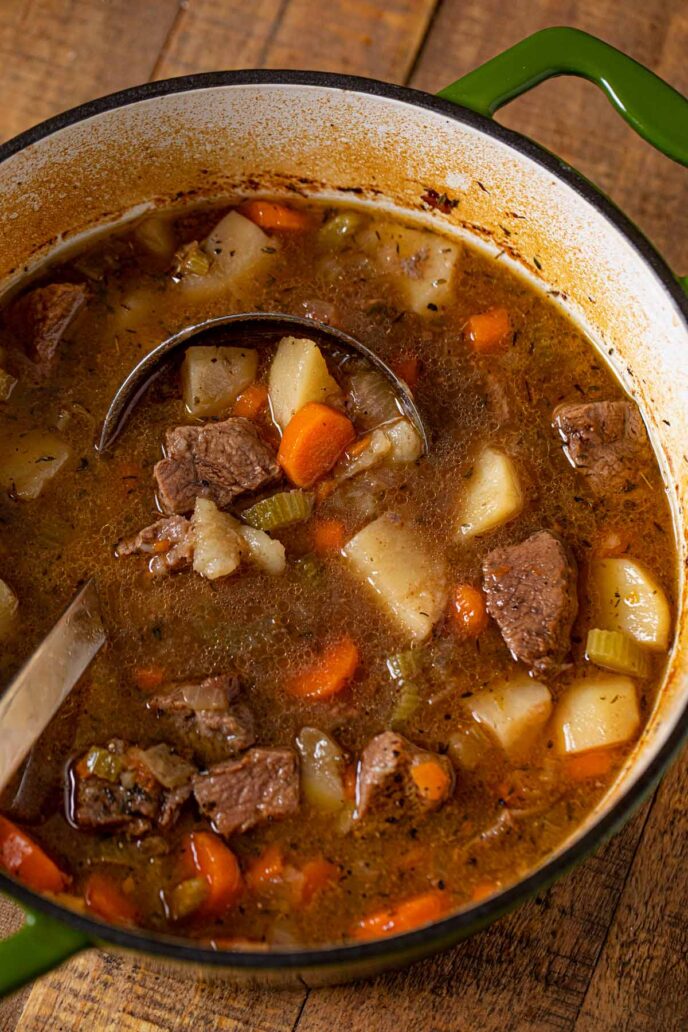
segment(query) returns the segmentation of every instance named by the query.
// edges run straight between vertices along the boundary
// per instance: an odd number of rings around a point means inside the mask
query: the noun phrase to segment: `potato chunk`
[[[204,274],[191,273],[183,277],[180,285],[184,291],[201,300],[226,293],[241,297],[242,291],[266,274],[279,248],[279,241],[273,237],[269,237],[254,223],[235,211],[231,211],[218,222],[201,246],[210,259],[210,269]]]
[[[6,582],[0,579],[0,638],[4,638],[9,634],[13,627],[18,609],[18,599],[13,591]]]
[[[196,501],[192,521],[192,528],[194,539],[194,548],[193,569],[202,576],[211,580],[230,575],[238,568],[247,549],[246,543],[238,531],[239,523],[228,514],[220,511],[211,500],[198,497]]]
[[[634,682],[626,676],[601,676],[575,682],[566,690],[557,704],[552,721],[552,734],[558,753],[574,754],[596,748],[615,746],[631,740],[636,734],[640,726],[640,715]]]
[[[390,273],[399,287],[407,305],[418,314],[428,316],[450,301],[454,290],[456,269],[460,248],[446,238],[421,230],[411,229],[392,222],[382,221],[375,224],[360,237],[364,248],[376,262],[381,271]]]
[[[342,807],[345,801],[342,775],[344,764],[344,754],[336,742],[325,733],[313,727],[303,727],[296,740],[296,746],[301,759],[301,787],[304,799],[316,809],[322,812],[332,812]]]
[[[429,553],[417,532],[397,515],[387,513],[365,527],[349,541],[342,553],[354,574],[361,582],[370,586],[383,607],[411,642],[420,642],[427,637],[444,610],[448,595],[447,574],[443,562]]]
[[[606,630],[621,631],[645,646],[654,650],[663,651],[668,648],[671,629],[671,611],[666,595],[650,571],[633,559],[624,557],[593,560],[590,569],[590,588],[593,611],[593,626]]]
[[[69,445],[53,434],[37,430],[21,434],[5,443],[3,447],[4,454],[0,462],[0,484],[18,498],[24,500],[32,500],[38,497],[46,485],[60,470],[71,454]]]
[[[183,396],[187,411],[193,416],[202,418],[224,415],[228,412],[238,396],[256,377],[258,358],[256,350],[229,347],[195,346],[187,349],[182,367]]]
[[[551,715],[552,701],[549,689],[541,683],[524,675],[477,692],[468,700],[467,707],[475,720],[490,730],[507,753],[513,757],[528,749]]]
[[[305,338],[285,337],[280,341],[270,369],[269,380],[269,396],[274,418],[283,430],[296,412],[308,403],[315,402],[324,403],[341,392],[338,385],[329,373],[322,353],[314,342]]]
[[[467,538],[484,534],[510,521],[521,512],[524,499],[518,475],[512,460],[503,452],[487,446],[479,455],[459,506],[457,536]]]

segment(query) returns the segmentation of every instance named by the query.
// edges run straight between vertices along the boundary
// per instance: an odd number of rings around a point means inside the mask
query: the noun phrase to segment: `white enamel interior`
[[[297,186],[304,193],[382,205],[470,239],[498,254],[540,289],[560,291],[559,302],[588,333],[640,405],[656,446],[674,511],[683,571],[686,557],[688,402],[688,329],[678,307],[656,271],[608,217],[548,168],[477,128],[400,99],[317,85],[243,85],[211,87],[153,98],[100,113],[30,145],[0,165],[0,285],[3,290],[60,246],[157,203],[207,197],[244,189],[273,192]],[[600,809],[605,809],[641,775],[673,730],[686,703],[688,651],[683,617],[685,586],[681,579],[677,642],[664,688],[634,755]],[[430,187],[461,199],[450,216],[424,210],[419,196]]]

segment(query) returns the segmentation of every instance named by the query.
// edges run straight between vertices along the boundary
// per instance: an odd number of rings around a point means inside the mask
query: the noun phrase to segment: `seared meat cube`
[[[358,772],[356,791],[356,820],[370,814],[381,818],[388,823],[395,823],[408,816],[415,819],[438,808],[451,796],[454,786],[453,769],[447,757],[419,748],[401,735],[391,731],[386,731],[374,737],[367,745],[362,754]],[[431,764],[442,772],[427,782],[424,776],[427,769],[426,764]],[[428,790],[428,783],[432,783],[432,790]]]
[[[119,557],[137,554],[150,555],[149,569],[156,577],[189,568],[193,559],[193,535],[190,521],[182,516],[174,515],[157,521],[133,536],[120,540],[115,551]]]
[[[105,749],[95,745],[73,766],[70,781],[72,819],[78,827],[88,829],[121,830],[133,838],[142,835],[156,827],[163,830],[173,825],[183,804],[191,793],[191,779],[196,769],[173,752],[163,743],[144,750],[114,738]]]
[[[168,430],[166,434],[166,457],[156,464],[154,471],[161,506],[166,513],[185,513],[193,509],[197,497],[209,498],[220,508],[225,508],[238,496],[246,492],[255,491],[277,480],[280,476],[280,470],[272,450],[260,437],[254,424],[246,418],[231,418],[222,422],[208,423],[202,426],[183,426]]]
[[[618,491],[633,478],[638,462],[641,458],[647,444],[647,437],[641,417],[635,405],[627,401],[599,402],[563,404],[554,411],[553,424],[565,443],[565,451],[572,465],[586,475],[594,489],[601,492]]]
[[[34,289],[22,297],[10,307],[7,319],[10,328],[20,341],[28,356],[44,369],[50,365],[61,341],[72,322],[85,305],[88,298],[88,288],[82,284],[56,283]]]
[[[488,612],[494,618],[513,657],[529,666],[534,674],[547,675],[557,672],[570,648],[570,633],[578,608],[576,580],[577,572],[575,561],[560,540],[548,531],[539,531],[519,544],[495,549],[487,555],[483,563],[483,587],[486,595]]]
[[[193,790],[201,810],[213,823],[219,833],[228,838],[237,831],[243,832],[260,823],[294,814],[299,807],[299,778],[296,754],[289,748],[256,748],[248,751],[239,759],[215,765],[205,774],[193,778]]]
[[[255,740],[253,715],[247,706],[236,700],[240,690],[238,678],[232,675],[227,674],[205,678],[199,682],[187,682],[179,684],[149,700],[148,707],[171,717],[180,736],[184,736],[205,759],[224,759],[247,749]]]

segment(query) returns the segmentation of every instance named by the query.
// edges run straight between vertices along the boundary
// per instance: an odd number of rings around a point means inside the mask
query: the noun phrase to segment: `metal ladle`
[[[385,376],[393,387],[402,413],[411,420],[422,441],[423,454],[428,451],[428,441],[424,424],[408,387],[383,360],[367,347],[340,329],[300,316],[269,312],[248,312],[211,318],[187,327],[158,344],[140,361],[119,386],[111,402],[104,420],[97,448],[101,454],[108,450],[126,423],[131,413],[153,378],[158,374],[175,353],[194,344],[253,347],[274,344],[284,335],[294,335],[295,331],[315,341],[362,357],[375,369]]]

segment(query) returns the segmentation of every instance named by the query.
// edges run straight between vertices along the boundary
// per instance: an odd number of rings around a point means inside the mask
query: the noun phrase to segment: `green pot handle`
[[[684,165],[688,165],[688,100],[647,68],[605,42],[580,30],[564,27],[547,28],[531,35],[442,90],[439,96],[489,117],[501,107],[541,82],[555,76],[567,74],[579,76],[597,84],[622,116],[642,137],[667,156]]]
[[[648,69],[614,47],[583,31],[567,27],[555,27],[542,30],[526,38],[440,91],[439,96],[490,118],[502,106],[548,78],[567,74],[579,76],[597,84],[604,92],[614,107],[637,133],[665,155],[688,167],[688,99]],[[688,277],[678,277],[679,282],[688,294]]]
[[[24,985],[86,947],[92,945],[83,934],[39,912],[26,909],[24,923],[21,929],[9,937],[0,941],[0,998]]]

